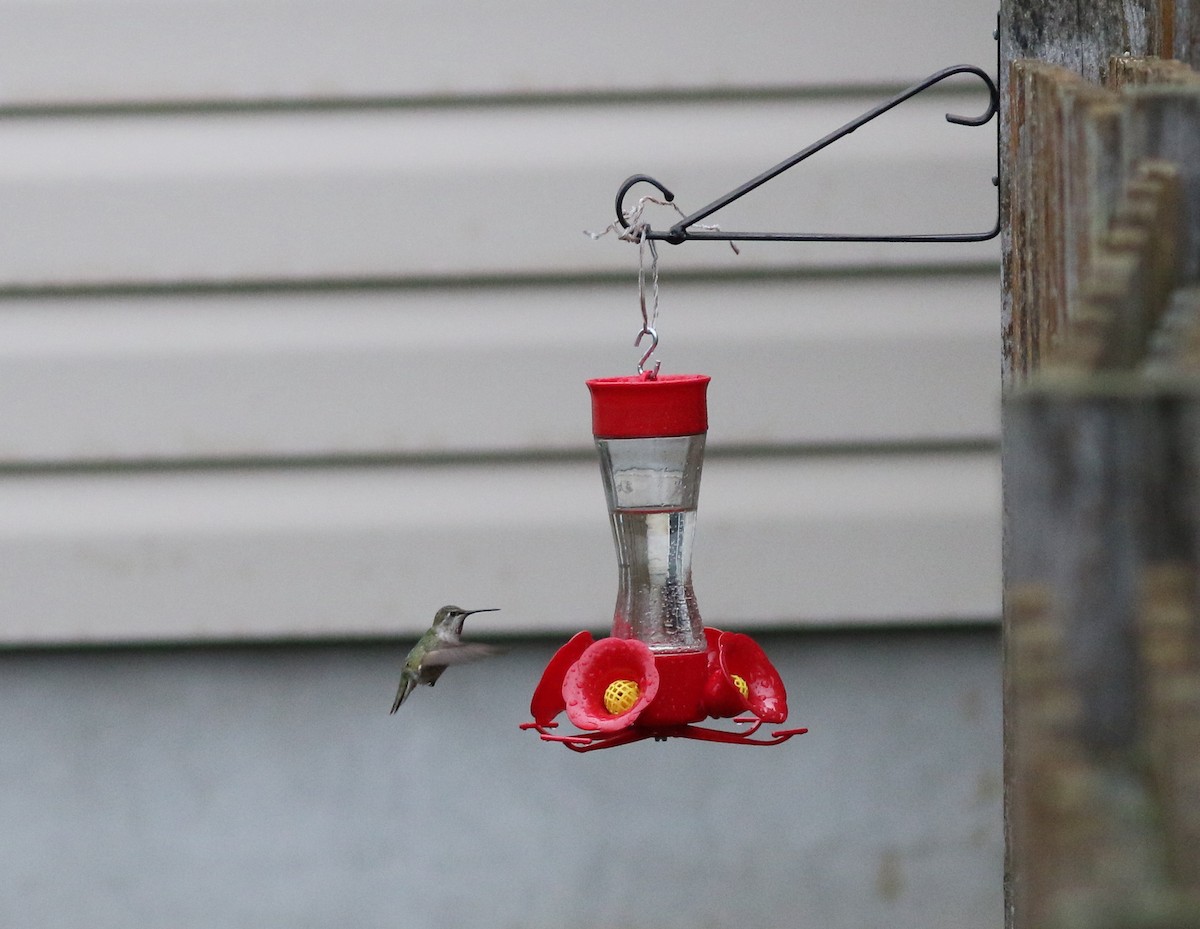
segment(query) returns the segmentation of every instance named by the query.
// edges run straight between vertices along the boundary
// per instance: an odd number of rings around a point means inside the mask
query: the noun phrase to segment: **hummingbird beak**
[[[472,615],[476,613],[498,611],[500,608],[484,608],[480,609],[466,611],[465,615]]]

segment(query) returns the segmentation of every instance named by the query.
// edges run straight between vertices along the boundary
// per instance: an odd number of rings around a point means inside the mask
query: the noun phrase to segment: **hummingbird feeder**
[[[960,65],[938,71],[692,214],[685,214],[668,230],[654,230],[640,219],[645,202],[674,204],[674,194],[658,180],[635,173],[617,190],[615,230],[621,239],[638,244],[643,261],[638,277],[643,326],[635,345],[647,334],[653,340],[633,376],[589,380],[593,426],[618,562],[618,592],[610,636],[596,639],[585,629],[560,647],[546,668],[530,702],[533,720],[521,726],[580,753],[646,739],[686,738],[745,745],[776,745],[808,730],[804,728],[777,729],[755,738],[762,726],[784,724],[788,712],[785,685],[762,649],[748,635],[704,627],[693,590],[691,566],[700,478],[707,427],[707,375],[659,375],[659,368],[643,370],[659,339],[646,311],[644,257],[647,246],[653,259],[655,311],[657,315],[657,240],[677,245],[690,241],[841,242],[976,242],[994,238],[1000,231],[999,211],[992,229],[971,232],[874,235],[815,233],[727,232],[702,220],[919,93],[958,74],[980,78],[988,92],[988,109],[980,116],[945,115],[950,123],[981,127],[997,114],[999,95],[995,82],[979,67]],[[643,183],[656,187],[664,199],[643,198],[635,210],[626,211],[623,201],[633,186]],[[732,719],[738,729],[698,725],[708,719]],[[578,731],[567,735],[556,731],[562,714]]]
[[[748,635],[704,627],[694,592],[691,567],[700,478],[707,427],[707,375],[663,375],[647,371],[634,376],[590,379],[593,428],[618,561],[618,590],[610,637],[595,639],[587,630],[579,632],[557,651],[545,670],[531,701],[532,722],[522,726],[539,732],[543,740],[559,742],[579,752],[652,739],[679,737],[751,745],[776,745],[807,729],[777,730],[765,738],[753,738],[763,724],[782,724],[788,715],[784,683],[764,653]],[[732,730],[695,725],[709,718],[731,718],[747,728]],[[557,717],[563,714],[580,732],[557,734]]]

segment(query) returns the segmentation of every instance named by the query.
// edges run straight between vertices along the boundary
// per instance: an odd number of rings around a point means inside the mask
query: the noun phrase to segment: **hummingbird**
[[[422,635],[405,660],[397,693],[390,712],[394,714],[418,684],[434,685],[449,665],[470,662],[498,653],[500,649],[486,644],[463,642],[461,638],[465,618],[475,613],[495,611],[499,608],[467,610],[454,605],[445,605],[436,612],[431,628]]]

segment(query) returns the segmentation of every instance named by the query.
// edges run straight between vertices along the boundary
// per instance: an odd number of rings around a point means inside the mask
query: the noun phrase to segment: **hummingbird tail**
[[[405,675],[401,682],[389,714],[394,714],[405,701],[415,687],[415,682]]]

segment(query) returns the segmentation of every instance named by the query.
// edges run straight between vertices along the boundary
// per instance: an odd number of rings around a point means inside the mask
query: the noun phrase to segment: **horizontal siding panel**
[[[0,300],[0,461],[12,464],[349,455],[469,454],[587,447],[591,440],[586,377],[631,373],[641,351],[632,345],[641,320],[632,280],[626,285],[419,289]],[[996,278],[989,274],[671,283],[663,283],[658,354],[666,371],[702,371],[712,375],[710,442],[716,445],[827,445],[991,440],[998,436]]]
[[[612,219],[612,198],[624,177],[644,170],[672,187],[685,208],[694,210],[875,104],[874,98],[630,106],[590,105],[86,116],[0,120],[0,289],[106,285],[384,279],[634,272],[636,249],[611,237],[594,242],[581,231],[603,229]],[[890,233],[972,231],[989,228],[996,215],[994,130],[949,125],[944,112],[976,113],[986,105],[979,94],[913,101],[713,218],[727,229]],[[751,244],[738,256],[720,243],[664,246],[663,267],[741,270],[767,267],[996,261],[995,243],[936,245]],[[650,222],[663,229],[677,216],[657,207]]]
[[[616,573],[597,467],[583,462],[480,466],[13,475],[0,478],[0,641],[8,645],[414,634],[443,601],[503,608],[476,631],[564,633],[580,627],[605,628],[611,618]],[[843,622],[992,621],[999,615],[999,481],[996,455],[979,454],[752,460],[711,456],[705,470],[695,568],[697,594],[707,623],[734,626]]]
[[[601,4],[566,4],[552,0],[525,0],[496,4],[357,0],[279,3],[272,0],[68,0],[54,3],[5,0],[0,6],[0,105],[14,106],[143,102],[335,99],[349,97],[412,97],[775,86],[911,81],[943,65],[965,60],[987,65],[994,60],[995,5],[981,0],[930,0],[919,7],[854,0],[834,4],[694,2],[675,0],[650,4],[614,0]]]

